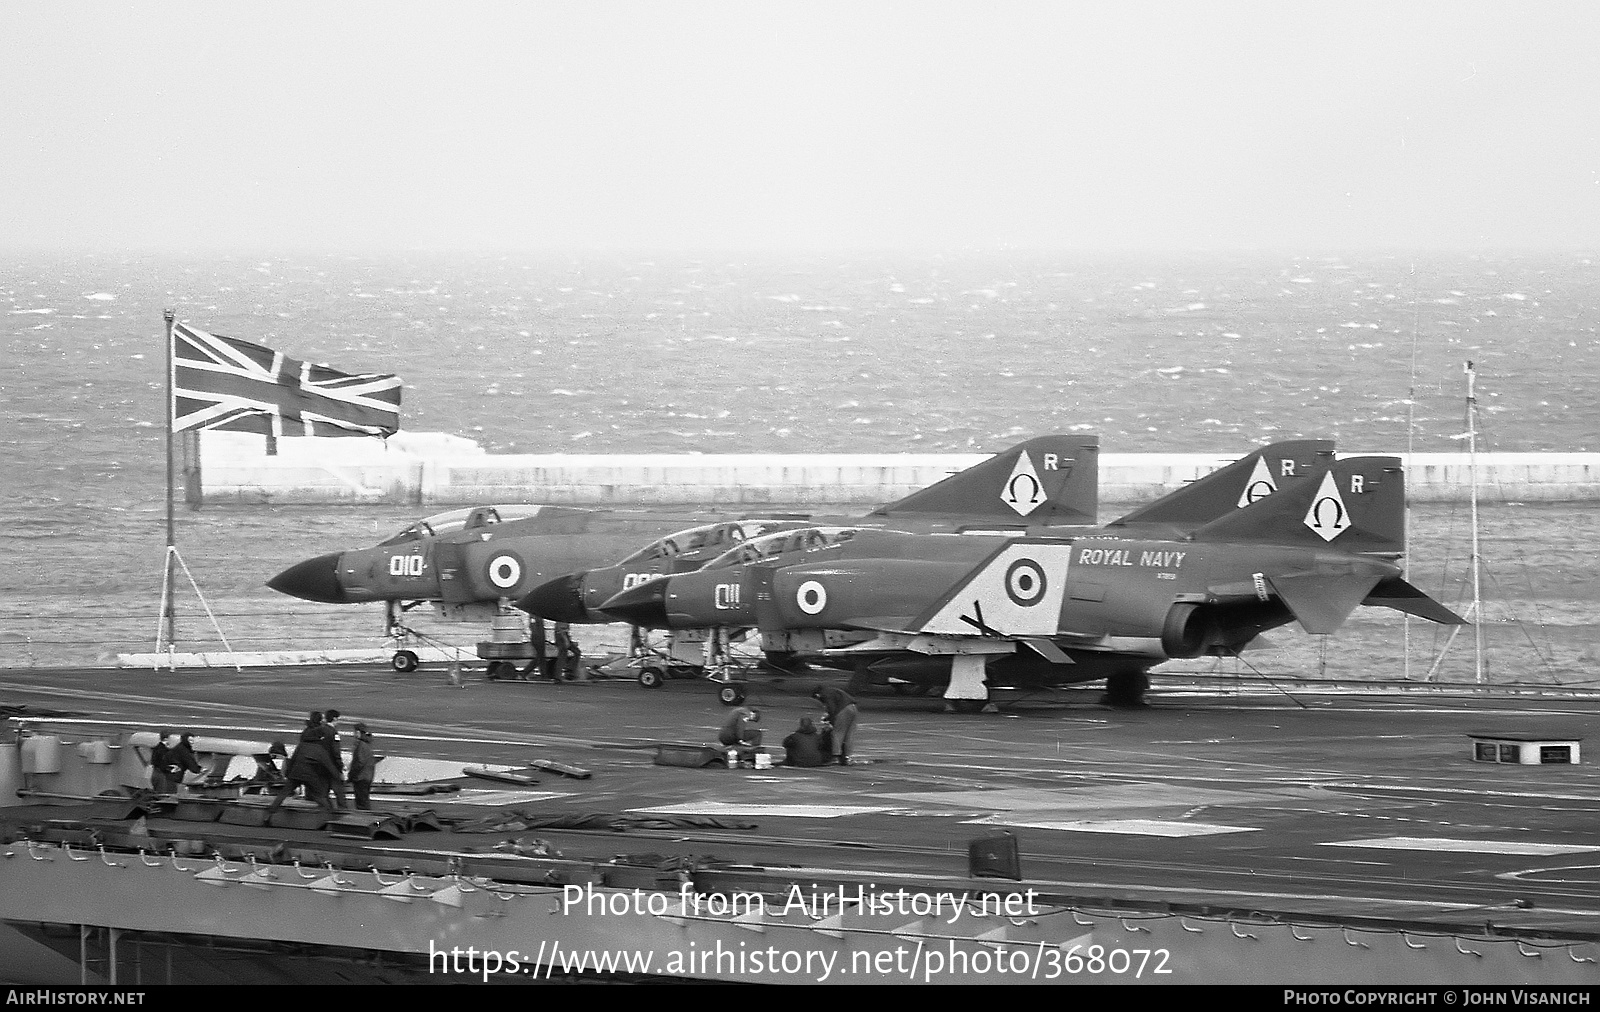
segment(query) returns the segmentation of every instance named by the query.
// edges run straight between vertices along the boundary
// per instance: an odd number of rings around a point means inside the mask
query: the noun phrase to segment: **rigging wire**
[[[1235,649],[1229,655],[1256,675],[1264,680],[1275,689],[1302,709],[1309,709],[1309,706],[1279,685],[1271,678],[1244,658],[1239,650]],[[1324,647],[1328,638],[1324,636],[1322,640]]]

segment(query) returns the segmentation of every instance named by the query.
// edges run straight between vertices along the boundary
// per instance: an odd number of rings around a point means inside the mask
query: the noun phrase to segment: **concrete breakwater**
[[[425,507],[514,502],[586,506],[712,505],[875,505],[910,494],[991,456],[986,453],[733,455],[641,454],[489,454],[472,440],[436,433],[400,433],[388,440],[285,438],[269,457],[262,436],[206,431],[199,441],[199,466],[184,468],[191,502],[308,504],[385,502]],[[1479,495],[1485,502],[1600,501],[1600,453],[1479,453],[1476,464]],[[1134,504],[1153,500],[1242,456],[1249,447],[1214,453],[1100,453],[1101,503]],[[1408,461],[1407,484],[1414,502],[1466,501],[1472,481],[1466,453],[1417,453]],[[1359,451],[1402,455],[1386,448]]]

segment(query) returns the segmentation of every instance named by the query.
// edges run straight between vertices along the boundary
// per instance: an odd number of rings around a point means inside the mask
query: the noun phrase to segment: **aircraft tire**
[[[641,687],[649,689],[658,689],[663,687],[666,681],[666,674],[661,668],[650,666],[641,669],[637,676],[638,683]]]
[[[720,686],[718,693],[719,701],[726,706],[736,706],[744,702],[746,696],[742,686],[734,684]]]
[[[1144,698],[1149,682],[1148,675],[1141,671],[1125,672],[1108,675],[1104,701],[1107,705],[1121,709],[1138,709],[1148,705]]]
[[[957,713],[964,714],[976,714],[982,711],[989,701],[981,699],[955,699],[949,701],[953,710]]]
[[[417,670],[420,664],[417,654],[409,650],[400,650],[393,655],[390,662],[392,669],[397,672],[408,673]]]

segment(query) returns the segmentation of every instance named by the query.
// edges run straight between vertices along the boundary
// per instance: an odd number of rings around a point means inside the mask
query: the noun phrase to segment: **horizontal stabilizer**
[[[1386,607],[1445,625],[1465,625],[1469,622],[1403,579],[1395,576],[1381,581],[1362,602],[1363,605]]]
[[[1378,575],[1304,573],[1269,576],[1266,580],[1306,631],[1313,635],[1326,635],[1337,631],[1355,608],[1361,604],[1378,580]]]

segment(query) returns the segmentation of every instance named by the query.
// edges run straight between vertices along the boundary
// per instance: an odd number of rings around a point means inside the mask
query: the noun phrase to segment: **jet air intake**
[[[668,580],[662,579],[649,582],[624,591],[606,601],[601,607],[602,611],[618,620],[646,628],[668,628],[669,624],[666,602]]]

